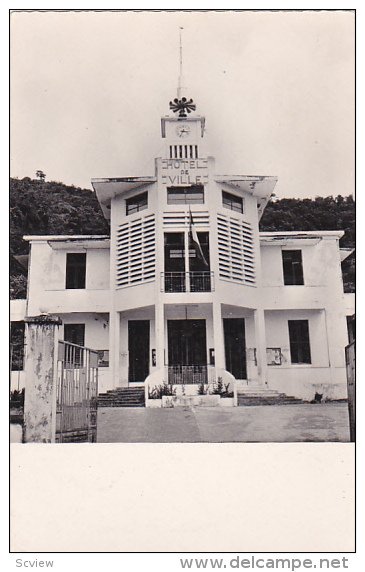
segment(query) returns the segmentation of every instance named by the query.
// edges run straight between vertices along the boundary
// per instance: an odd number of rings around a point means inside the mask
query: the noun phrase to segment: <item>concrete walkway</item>
[[[257,406],[232,408],[204,407],[151,409],[145,408],[101,408],[98,412],[98,443],[128,442],[172,443],[187,442],[328,442],[349,442],[348,408],[346,403],[327,404],[306,404],[275,406]]]

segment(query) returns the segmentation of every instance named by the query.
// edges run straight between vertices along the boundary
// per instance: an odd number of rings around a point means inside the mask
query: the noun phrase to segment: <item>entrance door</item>
[[[207,375],[206,325],[204,320],[168,320],[168,349],[169,383],[206,383]]]
[[[223,319],[226,363],[226,369],[237,379],[247,379],[246,356],[245,331],[245,322],[243,318],[234,318],[232,319]]]
[[[128,382],[144,382],[149,373],[150,334],[150,324],[149,320],[132,320],[128,322],[128,338],[129,360],[129,371]]]

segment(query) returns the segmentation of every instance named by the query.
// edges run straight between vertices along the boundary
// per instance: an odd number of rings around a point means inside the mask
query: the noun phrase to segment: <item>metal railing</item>
[[[71,442],[96,442],[97,406],[98,384],[98,352],[90,349],[67,342],[59,341],[58,346],[57,375],[57,384],[56,399],[57,403],[56,430],[56,442],[62,443]]]
[[[204,385],[208,383],[208,365],[173,365],[171,366],[167,366],[168,378],[168,383],[172,385],[200,384],[204,383]]]
[[[161,291],[166,293],[177,292],[209,292],[214,291],[214,273],[211,271],[202,271],[198,272],[161,272]]]

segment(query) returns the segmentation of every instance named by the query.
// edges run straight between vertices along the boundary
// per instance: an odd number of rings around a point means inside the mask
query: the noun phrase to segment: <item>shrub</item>
[[[176,393],[176,388],[175,388],[170,384],[169,384],[164,383],[157,386],[155,386],[150,390],[149,391],[149,399],[161,399],[163,395],[164,396],[174,396]]]
[[[223,384],[223,381],[221,377],[219,377],[216,383],[213,384],[213,389],[212,394],[216,395],[220,395],[221,398],[230,398],[234,396],[234,394],[232,391],[228,391],[230,384]]]
[[[222,395],[223,391],[224,393],[223,385],[223,381],[221,377],[218,377],[218,378],[217,382],[214,382],[213,385],[213,389],[212,394],[217,395]]]
[[[206,395],[208,391],[208,386],[206,387],[204,383],[205,382],[201,382],[198,386],[198,395]]]

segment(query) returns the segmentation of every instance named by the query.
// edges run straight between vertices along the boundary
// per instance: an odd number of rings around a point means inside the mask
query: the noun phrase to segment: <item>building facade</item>
[[[161,118],[161,132],[164,149],[162,156],[155,159],[155,175],[91,180],[104,214],[110,221],[110,236],[27,236],[30,246],[27,299],[24,309],[25,315],[54,314],[62,319],[61,335],[65,340],[99,350],[99,391],[126,386],[167,383],[195,391],[198,384],[212,384],[220,377],[240,391],[250,388],[272,389],[300,398],[313,399],[316,391],[328,398],[347,398],[344,346],[348,343],[346,316],[354,311],[342,289],[340,231],[286,232],[259,232],[259,221],[277,182],[276,176],[216,175],[214,158],[210,157],[205,145],[205,118],[196,114],[193,101],[178,97],[170,104],[171,114]]]

